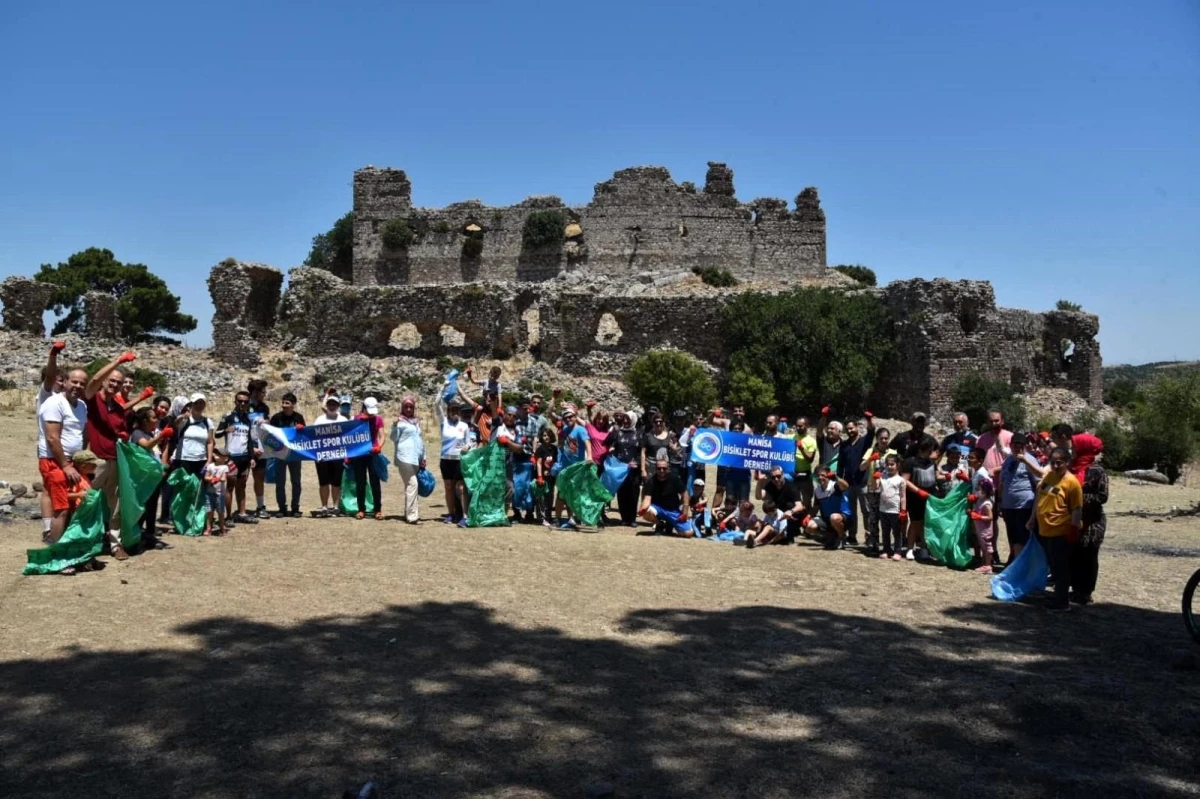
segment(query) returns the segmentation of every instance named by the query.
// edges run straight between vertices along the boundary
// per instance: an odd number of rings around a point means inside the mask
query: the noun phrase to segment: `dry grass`
[[[921,565],[885,563],[801,546],[748,551],[722,544],[636,537],[624,531],[588,536],[525,527],[464,531],[429,522],[415,528],[394,521],[278,520],[238,529],[226,539],[173,539],[174,547],[75,577],[21,578],[25,549],[39,537],[34,521],[0,526],[0,796],[333,796],[357,780],[374,777],[394,796],[579,796],[595,781],[612,782],[620,796],[1179,796],[1200,794],[1200,672],[1183,669],[1191,650],[1178,615],[1180,589],[1200,558],[1200,523],[1115,516],[1102,557],[1100,605],[1063,617],[1034,606],[993,603],[984,578]],[[16,411],[0,433],[0,477],[32,479],[32,414]],[[1164,508],[1200,500],[1197,489],[1126,486],[1117,480],[1111,509]],[[1194,553],[1172,558],[1150,551],[1165,546]],[[304,491],[310,507],[317,494],[310,468]]]

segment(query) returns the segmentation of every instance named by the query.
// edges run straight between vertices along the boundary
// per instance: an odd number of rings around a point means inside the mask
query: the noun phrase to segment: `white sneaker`
[[[905,559],[913,562],[916,558],[913,549],[908,549],[905,555]]]

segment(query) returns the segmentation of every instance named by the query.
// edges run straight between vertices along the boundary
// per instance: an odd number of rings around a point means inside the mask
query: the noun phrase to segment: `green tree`
[[[1106,419],[1095,426],[1094,432],[1104,443],[1104,465],[1109,469],[1116,471],[1124,471],[1135,468],[1133,446],[1133,437],[1131,432],[1114,419]]]
[[[1104,403],[1114,407],[1123,408],[1131,407],[1140,397],[1140,390],[1138,385],[1132,378],[1117,378],[1104,390]]]
[[[645,409],[655,405],[667,414],[675,410],[707,410],[716,403],[716,389],[714,380],[702,363],[690,354],[672,350],[653,350],[637,357],[630,365],[625,377],[626,385]]]
[[[1193,372],[1179,375],[1163,375],[1145,389],[1145,401],[1136,406],[1134,413],[1134,432],[1133,441],[1134,459],[1141,465],[1156,465],[1174,484],[1180,475],[1182,468],[1196,454],[1200,420],[1200,373]]]
[[[407,219],[398,218],[389,220],[384,226],[381,237],[384,247],[390,250],[401,250],[408,247],[417,240],[417,235]]]
[[[693,273],[700,277],[704,284],[716,287],[731,287],[737,285],[738,281],[731,272],[727,269],[709,266],[710,267],[696,267],[692,269]]]
[[[561,244],[565,238],[565,219],[561,211],[555,210],[538,210],[530,213],[526,219],[522,233],[523,244],[529,247],[541,247]]]
[[[354,215],[352,210],[337,220],[329,231],[313,237],[311,250],[304,262],[305,266],[324,269],[345,280],[352,280],[353,252],[353,231]]]
[[[1024,402],[1013,390],[1008,381],[991,379],[979,373],[973,373],[965,376],[959,380],[953,393],[953,403],[956,410],[967,414],[970,426],[977,430],[982,430],[986,426],[989,411],[993,408],[1002,411],[1008,430],[1019,430],[1025,427],[1027,414]]]
[[[724,319],[725,339],[732,343],[731,365],[770,383],[777,401],[793,408],[816,408],[830,402],[845,410],[864,408],[878,380],[881,367],[895,352],[891,318],[876,297],[865,295],[850,296],[838,291],[798,287],[790,292],[770,295],[751,293],[740,294],[727,306]]]
[[[757,368],[752,364],[737,363],[731,366],[727,380],[727,388],[725,396],[726,404],[731,407],[736,406],[743,407],[751,423],[757,425],[762,422],[766,415],[776,408],[778,403],[771,375],[765,369]]]
[[[840,272],[865,285],[873,287],[877,285],[877,277],[873,270],[868,267],[861,265],[837,265],[832,268],[836,271]]]
[[[70,256],[67,262],[56,265],[43,264],[34,278],[59,287],[48,308],[60,316],[53,328],[52,335],[68,332],[84,332],[85,324],[83,298],[88,291],[107,292],[117,299],[117,311],[121,324],[123,337],[132,340],[141,340],[157,335],[186,333],[195,329],[197,323],[194,317],[181,313],[179,297],[170,292],[165,282],[141,264],[126,264],[118,261],[109,249],[90,248]]]
[[[1083,310],[1081,304],[1063,299],[1059,299],[1056,304],[1056,310],[1062,311],[1079,312]]]

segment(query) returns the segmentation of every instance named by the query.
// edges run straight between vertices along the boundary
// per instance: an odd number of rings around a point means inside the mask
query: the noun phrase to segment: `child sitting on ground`
[[[69,526],[72,517],[83,499],[91,488],[91,483],[95,476],[98,460],[90,449],[82,449],[72,455],[72,465],[80,476],[80,481],[67,491],[68,507],[67,525]]]
[[[786,531],[787,519],[780,513],[774,501],[768,497],[763,500],[763,510],[764,514],[757,527],[757,532],[748,531],[746,544],[748,548],[775,543],[783,543],[787,542]]]
[[[725,495],[724,500],[722,505],[714,510],[712,520],[717,532],[725,532],[729,523],[736,519],[738,504],[730,495]],[[724,489],[718,489],[719,492]]]
[[[994,486],[990,478],[985,477],[979,481],[978,493],[970,495],[975,497],[974,503],[969,512],[970,517],[974,523],[978,549],[982,554],[983,564],[975,570],[982,574],[992,574],[993,550],[992,546],[995,528],[992,496],[994,492]]]
[[[204,501],[206,512],[204,536],[211,536],[214,520],[218,527],[218,535],[226,534],[227,496],[227,482],[230,477],[236,477],[236,467],[229,463],[227,451],[223,448],[216,448],[213,452],[213,462],[205,467],[203,481]]]
[[[726,518],[724,524],[726,529],[745,533],[757,531],[759,519],[755,512],[753,503],[748,500],[743,500],[738,507],[738,513]]]
[[[712,533],[711,514],[705,513],[708,509],[708,499],[705,493],[705,480],[697,478],[693,480],[692,492],[690,496],[690,515],[694,528],[702,535],[708,535]]]

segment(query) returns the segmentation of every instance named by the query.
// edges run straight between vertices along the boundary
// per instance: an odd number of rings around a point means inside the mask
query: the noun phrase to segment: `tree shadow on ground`
[[[649,610],[630,613],[610,637],[589,639],[505,624],[482,605],[426,603],[353,618],[321,618],[286,627],[221,617],[181,627],[196,648],[118,652],[65,652],[61,658],[0,663],[0,796],[338,796],[341,789],[369,777],[379,780],[386,796],[582,796],[599,782],[612,783],[618,796],[1170,796],[1200,791],[1200,674],[1170,669],[1183,632],[1175,616],[1113,604],[1059,618],[1032,607],[980,603],[933,615],[919,627],[818,610],[747,607],[719,611]]]

